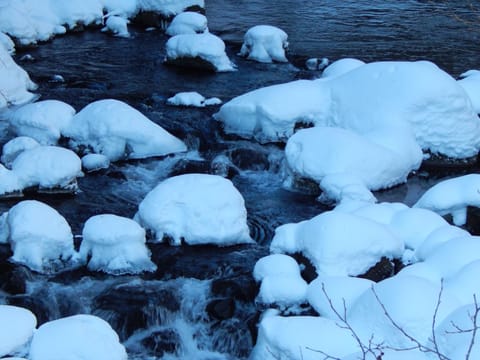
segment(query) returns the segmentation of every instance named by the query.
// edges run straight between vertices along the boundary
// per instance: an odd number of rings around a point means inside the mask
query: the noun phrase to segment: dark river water
[[[170,157],[117,163],[105,172],[87,175],[79,180],[81,192],[74,197],[31,197],[50,203],[68,220],[75,235],[80,235],[84,221],[94,214],[109,213],[132,217],[146,193],[167,176],[188,172],[208,172],[212,161],[220,155],[231,161],[231,179],[245,198],[250,228],[257,245],[220,248],[206,246],[173,248],[163,245],[151,245],[152,257],[159,267],[157,273],[139,276],[112,277],[80,269],[53,276],[36,275],[5,261],[10,255],[8,248],[0,247],[0,269],[5,283],[15,280],[28,286],[3,285],[0,289],[0,302],[21,305],[33,310],[41,323],[56,318],[83,312],[99,315],[110,322],[126,345],[131,359],[246,359],[255,341],[255,325],[259,315],[254,303],[256,291],[251,275],[255,261],[268,253],[268,246],[277,225],[309,219],[328,208],[315,201],[315,196],[288,192],[282,188],[282,148],[277,145],[262,146],[253,142],[225,137],[212,116],[219,108],[176,108],[165,105],[167,98],[181,91],[197,91],[206,97],[218,97],[225,102],[234,97],[260,87],[319,75],[303,68],[303,61],[310,57],[326,57],[332,60],[344,57],[356,57],[365,61],[429,59],[453,75],[479,67],[480,41],[480,24],[469,24],[473,18],[465,1],[359,1],[283,0],[279,1],[205,0],[210,31],[226,40],[228,54],[238,67],[237,72],[214,74],[168,67],[163,64],[167,37],[161,32],[131,27],[132,39],[113,38],[94,30],[63,36],[33,49],[19,50],[16,59],[39,85],[40,98],[63,100],[79,110],[97,99],[114,98],[125,101],[186,142],[189,148],[189,153]],[[289,34],[291,64],[256,64],[237,57],[245,30],[256,24],[278,25]],[[403,185],[377,194],[379,200],[404,202],[410,205],[440,177],[423,170]],[[0,211],[6,211],[14,204],[13,200],[0,203]],[[14,136],[4,129],[1,139],[2,144]],[[65,78],[64,84],[51,81],[55,74]],[[33,61],[20,61],[25,52],[32,55]]]

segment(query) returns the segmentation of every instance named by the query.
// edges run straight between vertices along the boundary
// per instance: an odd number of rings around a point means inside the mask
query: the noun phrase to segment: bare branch
[[[473,294],[474,304],[475,308],[475,312],[473,316],[471,318],[473,322],[473,329],[471,338],[469,346],[467,352],[466,356],[466,360],[470,359],[470,358],[475,341],[475,339],[478,327],[477,322],[480,309],[477,301],[476,294]]]

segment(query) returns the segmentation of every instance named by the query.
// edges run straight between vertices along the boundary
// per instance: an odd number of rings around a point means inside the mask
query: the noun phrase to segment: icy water
[[[186,141],[190,151],[183,155],[117,163],[106,172],[87,175],[79,181],[81,192],[74,197],[33,197],[53,205],[71,224],[74,234],[79,235],[86,219],[95,214],[110,213],[132,217],[145,194],[167,176],[188,172],[208,172],[213,161],[221,154],[232,162],[230,177],[245,198],[250,229],[258,245],[220,248],[206,246],[175,248],[164,245],[151,246],[152,257],[159,268],[156,273],[140,276],[110,277],[81,269],[50,277],[33,274],[6,261],[10,255],[7,248],[0,246],[0,301],[27,307],[34,311],[40,323],[76,313],[93,313],[109,321],[126,345],[131,359],[247,359],[255,340],[258,313],[254,303],[257,288],[250,275],[256,260],[266,254],[276,226],[310,218],[327,209],[316,201],[314,196],[292,193],[282,189],[282,148],[277,145],[262,146],[253,142],[225,137],[212,117],[215,107],[201,109],[168,107],[165,103],[167,98],[181,91],[197,91],[206,97],[219,97],[225,102],[236,96],[260,87],[318,75],[303,68],[303,61],[310,57],[327,57],[332,60],[344,57],[356,57],[366,61],[397,59],[406,60],[430,59],[454,76],[478,66],[480,25],[469,25],[471,18],[464,1],[448,1],[448,6],[438,1],[314,1],[206,0],[206,11],[211,31],[226,40],[228,54],[238,66],[238,71],[224,74],[207,74],[164,66],[163,61],[166,36],[159,32],[132,28],[132,39],[113,38],[96,31],[66,35],[34,49],[20,51],[15,58],[39,85],[42,99],[57,99],[72,104],[77,110],[98,99],[113,98],[125,101],[171,132]],[[291,64],[260,64],[244,61],[236,56],[245,30],[256,24],[270,24],[282,27],[289,35]],[[439,178],[423,170],[406,184],[378,194],[379,200],[400,201],[411,204]],[[0,202],[0,211],[8,210],[15,201]],[[25,53],[32,54],[34,61],[19,60]],[[64,84],[52,81],[55,74],[65,78]],[[3,130],[1,144],[13,135]]]

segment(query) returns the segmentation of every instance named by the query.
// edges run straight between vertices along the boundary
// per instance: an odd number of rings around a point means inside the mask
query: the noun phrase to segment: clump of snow
[[[175,106],[185,106],[204,107],[210,105],[218,105],[222,103],[221,99],[215,98],[211,98],[207,99],[197,92],[182,92],[175,95],[167,100],[167,104]]]
[[[19,154],[24,151],[40,146],[40,144],[34,139],[30,137],[25,136],[21,136],[13,139],[9,141],[3,146],[1,160],[4,165],[8,168],[10,168],[12,163]]]
[[[307,221],[283,225],[277,228],[270,247],[272,253],[295,253],[300,252],[309,259],[319,274],[344,276],[349,275],[353,276],[363,274],[383,257],[391,258],[399,258],[403,255],[404,246],[402,241],[394,236],[386,226],[371,220],[351,214],[335,211],[329,211],[321,214]]]
[[[22,353],[26,353],[25,348],[24,348],[32,337],[37,324],[37,320],[34,314],[29,310],[15,306],[5,305],[0,305],[0,325],[0,357]]]
[[[414,205],[414,207],[432,210],[440,215],[444,215],[451,214],[453,219],[453,223],[458,226],[462,226],[466,223],[467,211],[468,206],[480,207],[480,174],[470,174],[442,181],[438,183],[424,193],[420,199]]]
[[[306,60],[305,65],[307,69],[313,71],[318,70],[322,70],[328,66],[329,64],[329,59],[327,58],[311,58]]]
[[[86,155],[81,158],[82,166],[85,170],[89,172],[96,171],[103,169],[107,169],[110,165],[110,161],[108,157],[104,155],[98,154],[88,154]]]
[[[81,169],[81,160],[75,153],[70,150],[59,147],[51,146],[38,146],[20,153],[15,159],[12,164],[12,170],[18,177],[21,183],[24,188],[38,186],[40,190],[47,191],[54,188],[77,191],[76,178],[83,176]]]
[[[454,294],[464,306],[474,302],[474,295],[477,299],[480,295],[480,286],[478,282],[478,274],[480,270],[480,260],[476,260],[467,264],[454,274],[445,278],[444,285],[445,291]]]
[[[30,79],[26,71],[16,64],[6,49],[2,46],[0,46],[0,108],[6,107],[10,105],[18,105],[26,103],[33,100],[36,96],[36,95],[29,92],[29,90],[35,90],[37,87]],[[0,14],[0,25],[2,22]]]
[[[470,70],[460,75],[461,79],[457,81],[460,86],[465,90],[468,95],[477,114],[480,113],[480,70]]]
[[[71,146],[75,149],[86,145],[92,152],[105,155],[112,161],[123,159],[136,159],[154,156],[160,156],[178,152],[187,151],[184,143],[150,120],[137,110],[125,103],[117,100],[109,99],[94,102],[88,105],[73,117],[71,124],[64,132],[64,136],[69,137]]]
[[[102,4],[108,15],[112,14],[115,15],[121,16],[126,18],[130,18],[136,15],[139,11],[138,6],[138,0],[101,0]]]
[[[336,61],[327,66],[322,73],[322,78],[333,78],[342,75],[363,65],[366,63],[358,59],[350,58],[344,58]]]
[[[287,255],[281,254],[272,254],[258,260],[255,265],[253,273],[254,279],[257,281],[261,281],[268,276],[293,275],[295,276],[300,275],[300,269],[298,264],[295,259]]]
[[[455,226],[449,225],[439,226],[439,227],[432,231],[428,235],[423,241],[420,246],[418,246],[415,252],[415,258],[420,261],[424,260],[437,248],[442,244],[448,241],[453,239],[467,237],[471,235],[467,231]]]
[[[145,231],[138,223],[130,219],[109,214],[95,216],[88,219],[83,228],[83,238],[80,249],[80,257],[86,262],[88,259],[88,269],[93,270],[102,271],[116,275],[123,274],[134,274],[146,271],[156,271],[156,265],[150,261],[150,252],[145,244],[146,240]]]
[[[137,0],[138,6],[139,9],[145,11],[152,11],[157,12],[167,17],[176,15],[182,12],[186,9],[192,7],[198,7],[203,9],[205,6],[204,0]]]
[[[68,104],[57,100],[46,100],[24,105],[13,111],[8,118],[13,131],[19,136],[27,136],[37,140],[40,144],[47,145],[56,145],[61,136],[62,131],[68,127],[75,113],[75,109]]]
[[[288,35],[282,30],[276,27],[268,25],[258,25],[249,29],[244,36],[244,40],[239,55],[255,61],[266,63],[271,63],[272,61],[283,62],[288,62],[288,61],[285,55],[285,51],[288,47]]]
[[[130,37],[130,32],[129,34],[128,28],[129,20],[124,17],[115,15],[109,15],[105,23],[105,25],[102,29],[103,32],[109,32],[116,36],[120,37],[124,37],[126,38]]]
[[[56,359],[69,360],[125,360],[128,358],[125,348],[119,341],[118,336],[108,323],[100,318],[92,315],[75,315],[48,322],[39,327],[33,337],[30,349],[29,359],[34,360]]]
[[[225,51],[225,43],[218,37],[209,33],[204,33],[202,34],[186,34],[174,36],[167,41],[166,46],[166,59],[167,63],[173,63],[185,61],[186,60],[192,66],[192,60],[199,59],[201,63],[205,63],[217,72],[235,71],[235,67],[228,57]],[[206,66],[204,64],[199,66]]]
[[[194,174],[187,174],[170,178],[162,182],[146,195],[145,199],[140,204],[135,219],[144,227],[154,233],[157,241],[162,241],[165,236],[170,237],[173,245],[180,245],[183,241],[191,245],[208,243],[223,246],[252,242],[247,224],[246,211],[243,197],[229,180],[216,175]]]
[[[186,11],[176,15],[166,30],[166,34],[172,36],[184,34],[188,34],[203,33],[208,32],[207,19],[204,15],[194,12]]]
[[[12,171],[7,169],[0,163],[0,197],[21,196],[23,188],[24,188],[21,182],[16,174]]]
[[[20,202],[9,210],[5,220],[7,226],[2,227],[2,232],[8,234],[8,242],[10,243],[13,253],[12,260],[25,265],[34,271],[43,272],[49,272],[54,271],[67,265],[76,260],[76,254],[73,243],[73,237],[70,226],[67,222],[56,210],[45,204],[35,200],[29,200]]]
[[[15,53],[15,45],[11,38],[9,36],[2,32],[0,32],[0,46],[3,46],[6,51],[11,55]]]

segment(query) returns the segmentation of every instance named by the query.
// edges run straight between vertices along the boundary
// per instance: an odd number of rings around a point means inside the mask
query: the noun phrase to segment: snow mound
[[[17,156],[22,152],[40,146],[40,144],[34,139],[30,137],[25,136],[21,136],[13,139],[4,144],[2,151],[1,161],[7,168],[11,168],[11,165]]]
[[[24,188],[20,180],[16,174],[12,171],[7,169],[0,163],[0,197],[21,196],[23,188]]]
[[[450,240],[458,238],[462,238],[470,236],[470,235],[467,231],[455,226],[449,225],[439,226],[439,227],[432,231],[430,233],[416,250],[415,253],[415,257],[418,261],[422,261],[426,259],[432,252],[442,244]]]
[[[9,36],[2,32],[0,32],[0,46],[4,46],[2,47],[11,55],[13,55],[15,52],[15,45],[11,38]]]
[[[68,104],[57,100],[46,100],[24,105],[14,111],[9,117],[10,125],[15,133],[19,136],[27,136],[36,140],[43,145],[56,145],[61,136],[62,131],[68,127],[75,113],[75,109]]]
[[[464,89],[470,98],[473,106],[478,115],[480,112],[480,70],[470,70],[460,75],[461,79],[457,81],[460,86]]]
[[[73,117],[71,124],[64,132],[65,136],[71,139],[70,146],[75,149],[86,145],[92,152],[105,155],[112,161],[123,159],[136,159],[154,156],[161,156],[177,152],[187,151],[184,143],[150,120],[137,110],[127,104],[117,100],[109,99],[94,102],[88,105]]]
[[[35,200],[27,200],[19,203],[10,209],[6,218],[6,226],[2,227],[2,238],[8,233],[7,237],[13,252],[12,260],[25,265],[34,271],[43,272],[48,272],[55,271],[68,265],[77,259],[73,244],[73,236],[69,225],[66,221],[56,210],[45,204]]]
[[[342,75],[359,67],[366,63],[358,59],[350,58],[344,58],[336,61],[327,66],[322,73],[322,78],[333,78]]]
[[[281,62],[288,62],[284,52],[288,47],[288,35],[282,30],[276,27],[268,25],[258,25],[249,29],[244,36],[244,40],[239,55],[255,61],[266,63],[270,63],[274,61]]]
[[[478,282],[478,274],[480,270],[480,260],[476,260],[469,263],[463,267],[456,273],[446,278],[444,284],[445,291],[454,294],[460,301],[464,305],[474,303],[474,296],[478,299],[480,295],[480,286]]]
[[[291,275],[296,276],[300,276],[300,269],[298,264],[295,259],[287,255],[281,254],[273,254],[262,258],[257,261],[254,268],[253,273],[254,279],[257,281],[262,281],[265,277],[270,276],[279,276],[284,275],[286,276]]]
[[[49,191],[53,189],[57,190],[76,191],[77,189],[76,178],[83,176],[81,169],[81,160],[75,153],[70,150],[59,147],[51,146],[38,146],[20,153],[15,159],[12,164],[12,170],[18,177],[21,183],[24,188],[38,186],[40,191]]]
[[[39,327],[35,333],[32,340],[29,359],[36,360],[127,360],[127,354],[124,347],[119,341],[118,336],[107,322],[95,316],[89,315],[77,315],[48,322]]]
[[[207,99],[197,92],[182,92],[175,95],[167,100],[167,104],[175,106],[183,106],[204,107],[210,105],[218,105],[222,103],[220,99],[216,98],[211,98]]]
[[[174,16],[182,12],[188,8],[194,7],[205,8],[204,0],[137,0],[138,6],[139,9],[145,11],[151,11],[159,13],[167,17]]]
[[[157,241],[162,241],[165,236],[170,237],[173,245],[180,245],[183,241],[188,244],[213,244],[221,246],[252,242],[247,224],[247,216],[243,197],[229,180],[216,175],[194,174],[187,174],[170,178],[162,182],[151,191],[140,204],[135,219],[144,227],[152,231]]]
[[[29,92],[29,90],[35,90],[37,87],[30,79],[26,71],[16,64],[6,49],[2,46],[0,46],[0,109],[12,105],[18,105],[26,103],[33,100],[36,96],[36,95]],[[2,17],[3,7],[0,13],[0,24],[2,24]]]
[[[110,165],[110,161],[108,157],[104,155],[98,154],[88,154],[86,155],[81,158],[82,166],[86,171],[91,172],[103,169],[107,169]]]
[[[208,32],[207,19],[204,15],[194,12],[186,11],[176,15],[166,30],[166,34],[172,36],[186,34],[190,34],[203,33]]]
[[[468,206],[480,207],[480,174],[471,174],[442,181],[438,183],[424,193],[420,199],[414,205],[414,207],[432,210],[440,215],[444,215],[451,214],[455,225],[460,226],[464,225],[466,222]]]
[[[102,28],[102,32],[109,32],[116,36],[120,37],[129,38],[130,36],[128,29],[129,20],[124,17],[115,15],[109,15],[105,23],[105,27]]]
[[[371,220],[343,212],[331,211],[321,214],[307,221],[283,225],[277,228],[270,247],[272,253],[295,253],[300,252],[309,259],[319,274],[343,276],[351,275],[353,276],[363,274],[383,257],[391,258],[401,258],[404,248],[403,242],[394,236],[386,226]]]
[[[96,270],[117,275],[124,274],[134,274],[146,271],[155,271],[157,266],[150,261],[150,253],[146,245],[145,230],[134,221],[130,219],[109,214],[95,216],[88,219],[83,228],[83,238],[80,249],[80,256],[86,263],[88,259],[88,268],[91,270]]]
[[[37,320],[34,314],[30,311],[26,309],[14,306],[6,305],[0,305],[0,325],[0,357],[26,352],[24,348],[29,341],[33,334],[37,324]]]
[[[228,57],[225,51],[225,43],[218,37],[209,33],[201,34],[186,34],[174,36],[167,41],[166,46],[166,63],[191,66],[209,69],[220,72],[234,71],[235,67]]]

